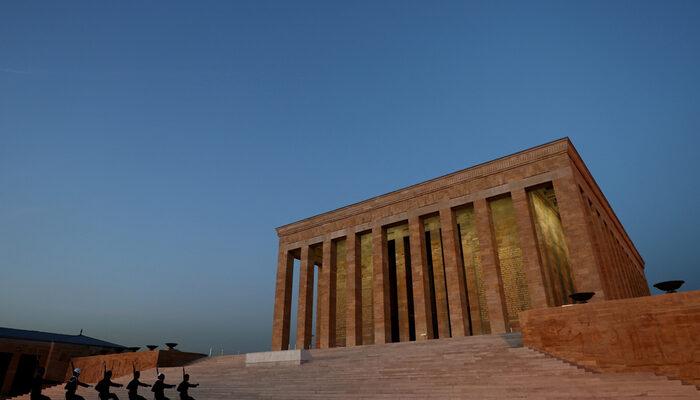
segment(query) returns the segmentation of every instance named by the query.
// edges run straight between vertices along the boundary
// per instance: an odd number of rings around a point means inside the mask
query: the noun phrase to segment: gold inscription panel
[[[538,247],[542,264],[545,287],[549,304],[554,307],[569,303],[569,295],[575,291],[571,274],[568,249],[565,240],[559,212],[553,187],[550,185],[545,187],[529,190],[528,193],[537,237]]]
[[[515,211],[511,197],[503,197],[489,202],[490,206],[502,283],[506,306],[508,323],[510,328],[519,328],[518,313],[530,308],[530,299],[523,267],[522,254],[518,236]]]
[[[479,248],[479,240],[476,231],[474,207],[465,207],[456,210],[455,215],[458,226],[462,256],[465,274],[471,321],[472,334],[485,334],[490,333],[490,326],[483,279],[483,273],[480,259]]]

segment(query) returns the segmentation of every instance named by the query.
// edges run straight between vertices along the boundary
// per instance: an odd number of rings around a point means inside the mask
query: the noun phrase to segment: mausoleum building
[[[595,292],[592,302],[649,295],[643,260],[570,140],[565,138],[276,228],[279,242],[272,339],[272,349],[351,346],[519,331],[519,313],[529,309],[561,306],[570,303],[569,295],[575,292]],[[293,281],[298,273],[297,319],[291,320]],[[290,330],[296,331],[296,343],[290,344]]]

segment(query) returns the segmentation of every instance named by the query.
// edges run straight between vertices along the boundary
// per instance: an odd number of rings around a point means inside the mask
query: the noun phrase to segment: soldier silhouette
[[[133,374],[133,379],[127,384],[126,388],[128,391],[128,396],[129,400],[147,400],[138,394],[138,387],[152,387],[149,384],[143,383],[139,381],[140,375],[140,371],[136,371],[134,367]]]
[[[44,382],[43,375],[44,377],[45,369],[42,367],[37,367],[31,385],[30,400],[50,400],[50,398],[46,396],[41,393],[43,388]]]
[[[66,384],[64,388],[66,389],[65,398],[67,400],[86,400],[81,396],[77,395],[76,393],[78,386],[81,386],[87,388],[91,387],[91,385],[84,383],[79,381],[80,368],[74,368],[72,376]]]
[[[98,396],[100,400],[118,400],[118,396],[115,394],[110,392],[110,387],[121,387],[124,385],[117,383],[111,381],[112,374],[112,370],[105,370],[104,375],[102,380],[95,385],[95,389],[99,394]]]
[[[189,396],[188,391],[189,388],[199,386],[199,384],[193,384],[189,383],[189,374],[184,373],[184,367],[183,370],[183,381],[178,385],[176,390],[181,394],[179,395],[181,400],[195,400],[195,399]]]
[[[164,389],[173,388],[176,386],[174,385],[164,383],[165,376],[163,373],[159,373],[156,381],[153,385],[151,390],[154,394],[154,400],[169,400],[164,394]]]

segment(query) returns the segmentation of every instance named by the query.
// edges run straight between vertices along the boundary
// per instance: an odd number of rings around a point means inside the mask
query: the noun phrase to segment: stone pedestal
[[[309,351],[301,349],[294,350],[276,351],[251,353],[246,354],[246,359],[245,361],[246,367],[260,365],[301,365],[302,363],[310,361],[312,357]]]

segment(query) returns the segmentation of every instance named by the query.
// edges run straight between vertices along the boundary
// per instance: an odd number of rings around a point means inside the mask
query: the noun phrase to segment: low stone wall
[[[144,351],[86,357],[73,358],[72,362],[75,368],[81,368],[81,381],[92,383],[99,381],[102,378],[104,366],[109,370],[113,371],[113,378],[132,374],[134,366],[138,370],[145,370],[160,367],[174,367],[183,366],[193,361],[206,356],[204,354],[176,351],[164,350],[162,351]],[[71,367],[66,372],[66,380],[71,376]]]
[[[565,307],[537,309],[521,312],[520,317],[524,345],[572,362],[600,371],[649,371],[700,386],[700,291],[685,292],[576,305]]]
[[[0,353],[10,353],[12,356],[4,376],[0,370],[0,395],[10,394],[21,357],[36,357],[38,364],[46,369],[45,380],[49,382],[63,382],[66,370],[69,366],[69,359],[76,357],[84,357],[106,353],[113,353],[115,349],[62,343],[53,343],[27,340],[7,339],[0,339]],[[24,371],[26,380],[31,381],[33,371]]]

